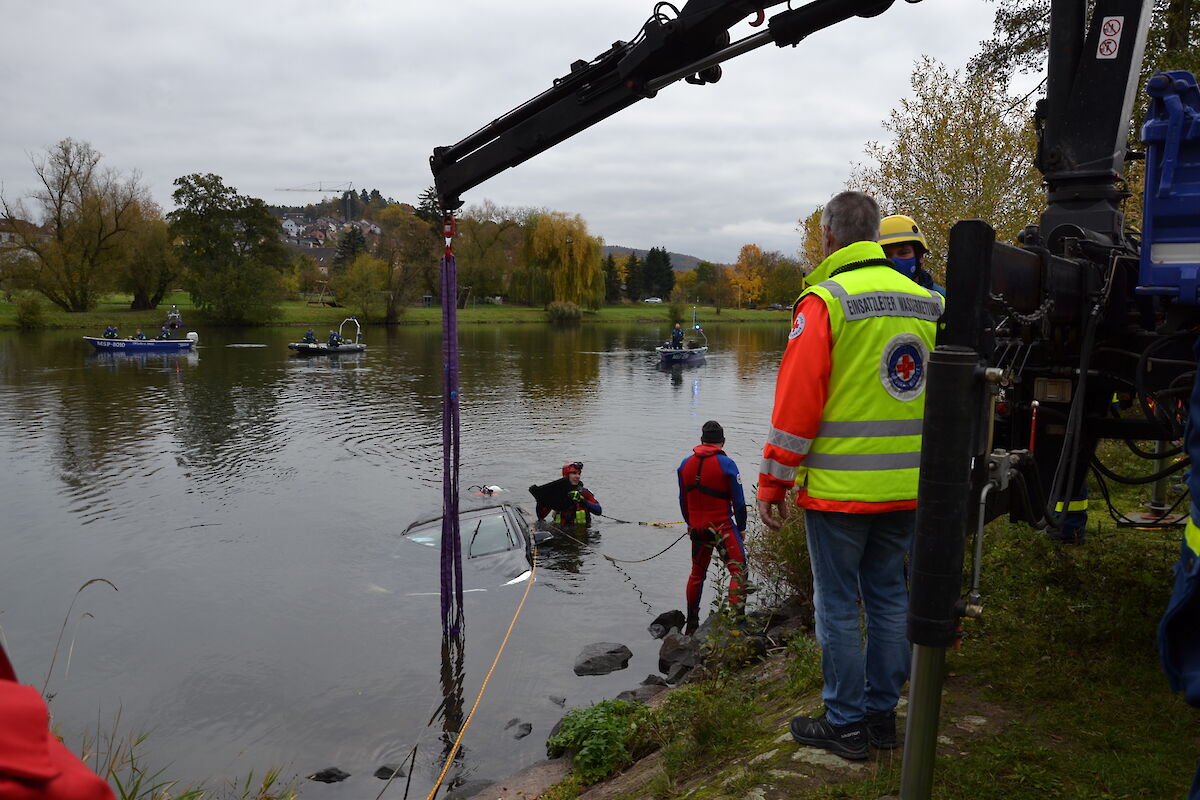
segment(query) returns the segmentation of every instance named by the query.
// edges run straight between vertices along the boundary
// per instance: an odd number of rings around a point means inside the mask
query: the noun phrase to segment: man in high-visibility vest
[[[793,312],[793,323],[777,379],[774,408],[759,478],[757,510],[765,525],[778,530],[788,516],[785,494],[796,485],[796,504],[803,509],[814,583],[817,640],[822,649],[824,716],[793,718],[790,731],[798,743],[823,748],[850,760],[867,759],[870,745],[889,750],[898,746],[894,712],[910,666],[906,626],[907,592],[904,564],[914,530],[926,370],[943,304],[940,295],[922,287],[895,269],[876,240],[881,219],[876,201],[861,192],[841,192],[824,207],[821,223],[825,259],[811,274]],[[865,653],[858,601],[861,597],[866,622]]]

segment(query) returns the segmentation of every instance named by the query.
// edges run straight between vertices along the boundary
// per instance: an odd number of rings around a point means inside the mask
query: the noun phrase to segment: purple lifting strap
[[[463,586],[461,545],[459,519],[459,459],[460,455],[459,376],[457,329],[457,303],[456,266],[453,254],[442,257],[441,267],[444,379],[442,428],[443,462],[443,513],[441,547],[441,581],[440,592],[443,635],[457,638],[461,632],[463,620]]]

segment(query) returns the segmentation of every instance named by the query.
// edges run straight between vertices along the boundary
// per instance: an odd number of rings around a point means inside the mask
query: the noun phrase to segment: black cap
[[[720,443],[725,441],[725,438],[722,426],[715,420],[710,420],[703,424],[702,428],[701,443]]]

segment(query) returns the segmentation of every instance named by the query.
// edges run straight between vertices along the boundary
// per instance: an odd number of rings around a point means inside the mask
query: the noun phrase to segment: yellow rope
[[[476,699],[449,753],[443,768],[426,800],[433,800],[451,764],[474,714],[480,702],[493,672],[502,654],[525,601],[533,584],[537,567],[537,549],[533,546],[532,555],[532,568],[525,592],[516,610],[496,655],[483,681]]]

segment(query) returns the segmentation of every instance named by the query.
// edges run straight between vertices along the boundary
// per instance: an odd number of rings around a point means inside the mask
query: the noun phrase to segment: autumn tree
[[[551,292],[551,301],[568,302],[593,309],[600,307],[604,294],[604,281],[600,255],[602,244],[601,240],[588,234],[586,223],[580,215],[570,215],[560,212],[541,212],[532,216],[526,228],[524,258],[526,265],[544,273]]]
[[[65,138],[44,153],[31,158],[39,187],[25,199],[10,200],[0,194],[0,218],[14,237],[15,246],[25,257],[18,261],[21,282],[65,311],[86,311],[96,306],[99,296],[113,289],[132,228],[142,219],[142,205],[151,202],[137,174],[122,175],[116,171],[98,167],[102,155],[87,143]]]
[[[431,295],[435,294],[433,287],[438,286],[438,268],[442,242],[426,220],[422,219],[412,205],[402,203],[389,206],[377,213],[376,222],[381,228],[381,236],[375,254],[385,263],[384,300],[384,318],[386,323],[393,324],[398,321],[404,307],[421,288]]]
[[[677,273],[675,276],[675,285],[672,295],[673,298],[677,297],[686,302],[690,298],[695,298],[697,294],[697,270],[693,269]]]
[[[821,228],[821,220],[824,209],[823,205],[819,205],[808,216],[798,222],[797,229],[801,236],[801,245],[798,253],[800,266],[805,275],[809,274],[819,266],[825,258],[823,236]]]
[[[881,123],[892,139],[867,143],[868,162],[856,165],[848,186],[875,196],[884,214],[902,213],[913,217],[922,228],[934,258],[946,251],[949,229],[956,220],[971,218],[985,219],[996,229],[998,241],[1014,242],[1018,231],[1037,219],[1045,200],[1040,175],[1033,166],[1035,136],[1027,109],[998,82],[981,73],[950,72],[943,64],[926,56],[917,63],[910,80],[913,93]],[[925,266],[944,280],[944,266],[931,261]]]
[[[741,248],[738,259],[733,268],[730,276],[730,280],[736,294],[739,307],[743,304],[754,304],[762,294],[764,283],[766,268],[763,252],[759,246],[754,244],[747,244]]]
[[[283,289],[282,278],[289,265],[286,248],[279,240],[277,222],[261,199],[239,195],[233,187],[227,187],[219,176],[211,174],[188,174],[175,180],[173,198],[178,207],[167,215],[185,270],[184,284],[196,305],[212,314],[217,321],[236,324],[264,321],[272,316]]]

